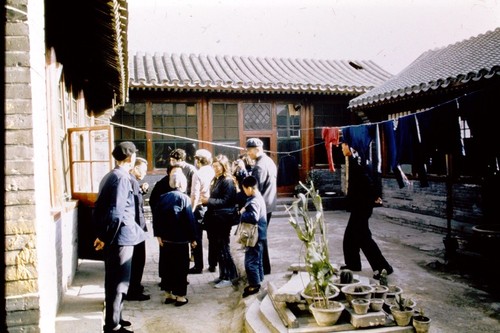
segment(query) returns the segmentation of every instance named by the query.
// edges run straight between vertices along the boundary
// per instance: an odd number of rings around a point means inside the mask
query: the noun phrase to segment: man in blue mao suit
[[[94,243],[95,251],[104,250],[105,272],[105,319],[104,332],[124,332],[128,333],[133,331],[124,328],[131,326],[130,322],[123,320],[122,316],[123,300],[128,291],[131,273],[131,265],[134,247],[145,240],[145,233],[135,221],[135,200],[131,180],[130,169],[134,166],[136,158],[136,146],[131,142],[122,142],[114,148],[112,154],[116,161],[116,167],[103,177],[100,184],[98,197],[95,205],[93,218],[97,228],[97,237]]]

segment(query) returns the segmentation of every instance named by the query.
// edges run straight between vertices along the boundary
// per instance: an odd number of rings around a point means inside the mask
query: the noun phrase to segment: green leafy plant
[[[338,274],[337,269],[333,267],[330,261],[329,256],[327,233],[321,197],[314,187],[313,181],[310,187],[305,186],[302,182],[299,183],[305,193],[299,193],[297,199],[289,206],[285,206],[287,211],[290,215],[289,222],[295,230],[299,239],[305,244],[306,250],[305,257],[306,269],[312,282],[306,287],[306,292],[310,292],[311,295],[316,294],[320,296],[321,302],[321,306],[325,308],[329,307],[328,296],[333,292],[338,291],[338,289],[333,283],[334,279]],[[315,208],[315,214],[309,213],[308,202],[309,197]]]
[[[396,304],[398,307],[399,311],[405,311],[409,309],[411,309],[411,299],[407,298],[404,298],[401,294],[397,294],[395,298]]]

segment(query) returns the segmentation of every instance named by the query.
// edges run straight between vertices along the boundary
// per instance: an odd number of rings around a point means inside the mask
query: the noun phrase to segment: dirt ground
[[[417,304],[417,309],[421,307],[432,320],[431,333],[480,332],[500,332],[500,296],[497,285],[500,275],[497,271],[500,254],[495,258],[485,259],[479,256],[460,256],[450,262],[446,261],[442,234],[424,231],[392,222],[383,214],[375,212],[370,221],[373,236],[383,253],[395,270],[389,277],[389,283],[400,285],[406,297],[411,297]],[[163,304],[163,295],[158,286],[158,244],[151,234],[147,242],[147,263],[143,283],[152,300],[141,302],[125,302],[124,319],[132,321],[135,333],[186,332],[244,332],[244,312],[253,296],[242,300],[241,294],[245,285],[243,263],[244,253],[233,244],[233,255],[242,276],[239,286],[233,288],[215,289],[211,282],[219,275],[205,270],[203,274],[189,275],[188,298],[190,303],[180,308]],[[265,283],[271,281],[278,287],[286,282],[290,275],[288,268],[293,264],[303,262],[304,248],[289,223],[286,213],[274,213],[268,232],[272,274],[266,276]],[[344,211],[326,211],[325,215],[328,230],[331,261],[335,264],[343,265],[342,239],[349,215]],[[370,278],[373,274],[366,259],[362,254],[363,268],[359,275]],[[74,333],[78,332],[78,321],[72,324]],[[102,277],[95,276],[100,279],[92,283],[102,283]],[[205,238],[205,259],[207,242]],[[79,302],[77,297],[71,301]],[[83,270],[77,274],[86,274]],[[55,333],[64,333],[61,329]],[[66,304],[70,309],[72,304]]]

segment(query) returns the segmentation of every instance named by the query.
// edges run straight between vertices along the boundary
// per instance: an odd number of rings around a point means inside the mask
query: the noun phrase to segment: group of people
[[[247,139],[246,154],[232,164],[224,154],[213,157],[207,149],[200,149],[195,152],[194,165],[186,163],[186,151],[177,148],[170,153],[167,175],[154,185],[149,200],[153,215],[153,233],[159,244],[159,266],[160,286],[165,292],[165,303],[181,307],[189,302],[186,297],[189,274],[202,274],[204,267],[203,242],[203,230],[207,232],[208,246],[208,270],[214,273],[218,266],[219,276],[215,281],[215,288],[231,287],[239,277],[230,249],[230,235],[232,227],[240,220],[258,225],[259,235],[257,245],[245,248],[245,267],[248,283],[243,292],[244,297],[259,292],[265,274],[270,274],[270,264],[267,243],[267,228],[277,201],[277,190],[276,185],[277,169],[272,159],[264,153],[262,140],[255,138]],[[94,211],[97,234],[94,246],[97,251],[104,250],[105,266],[105,332],[130,332],[131,323],[122,318],[123,300],[147,300],[151,297],[145,294],[141,283],[145,261],[145,242],[147,229],[144,217],[143,196],[148,190],[148,183],[139,184],[147,172],[147,161],[136,156],[137,149],[132,142],[122,142],[115,147],[112,154],[116,161],[116,167],[102,178]],[[192,254],[194,266],[189,268]]]
[[[208,246],[208,270],[214,273],[218,265],[219,275],[215,282],[215,288],[231,287],[238,278],[238,272],[230,251],[230,235],[232,227],[240,221],[258,225],[258,240],[255,246],[245,248],[245,271],[248,283],[243,292],[243,298],[259,292],[264,276],[271,272],[267,239],[267,231],[277,200],[277,168],[274,162],[263,150],[263,142],[256,137],[246,141],[246,154],[232,164],[224,154],[213,157],[207,149],[200,149],[195,152],[195,166],[186,162],[186,151],[177,148],[171,152],[166,176],[156,183],[151,193],[149,202],[153,213],[153,232],[159,243],[159,266],[160,286],[165,292],[165,304],[184,305],[188,303],[187,294],[188,274],[201,274],[204,268],[203,241],[203,230],[207,232]],[[141,283],[145,260],[145,233],[147,229],[144,217],[143,196],[148,190],[148,183],[139,184],[147,172],[147,161],[136,156],[137,149],[132,142],[122,142],[115,147],[112,153],[116,161],[116,167],[102,178],[94,211],[97,237],[94,243],[95,250],[105,250],[105,332],[130,332],[131,323],[122,318],[123,300],[149,300]],[[368,224],[376,198],[365,161],[361,160],[354,149],[343,143],[342,148],[349,165],[347,197],[351,214],[345,231],[343,245],[345,264],[342,268],[361,271],[360,250],[364,253],[375,273],[374,278],[379,278],[382,271],[391,274],[393,269],[384,257],[372,237]],[[195,265],[190,268],[191,254]]]

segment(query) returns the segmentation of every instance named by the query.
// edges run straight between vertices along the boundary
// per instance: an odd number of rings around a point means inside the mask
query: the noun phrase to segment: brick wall
[[[32,59],[30,55],[30,28],[36,30],[36,26],[30,27],[28,21],[28,0],[9,0],[5,3],[16,10],[7,9],[6,14],[5,47],[5,188],[5,289],[8,332],[39,332],[40,304],[39,292],[36,223],[36,208],[34,148],[33,115],[33,89],[38,86],[32,82]]]
[[[415,213],[443,218],[447,218],[446,208],[447,194],[446,183],[429,181],[429,187],[421,187],[418,180],[412,181],[412,185],[400,189],[397,183],[394,179],[383,179],[383,189],[384,207],[392,208]],[[452,188],[452,204],[453,210],[452,220],[454,220],[472,225],[480,223],[483,216],[481,205],[481,186],[473,184],[454,184]]]

